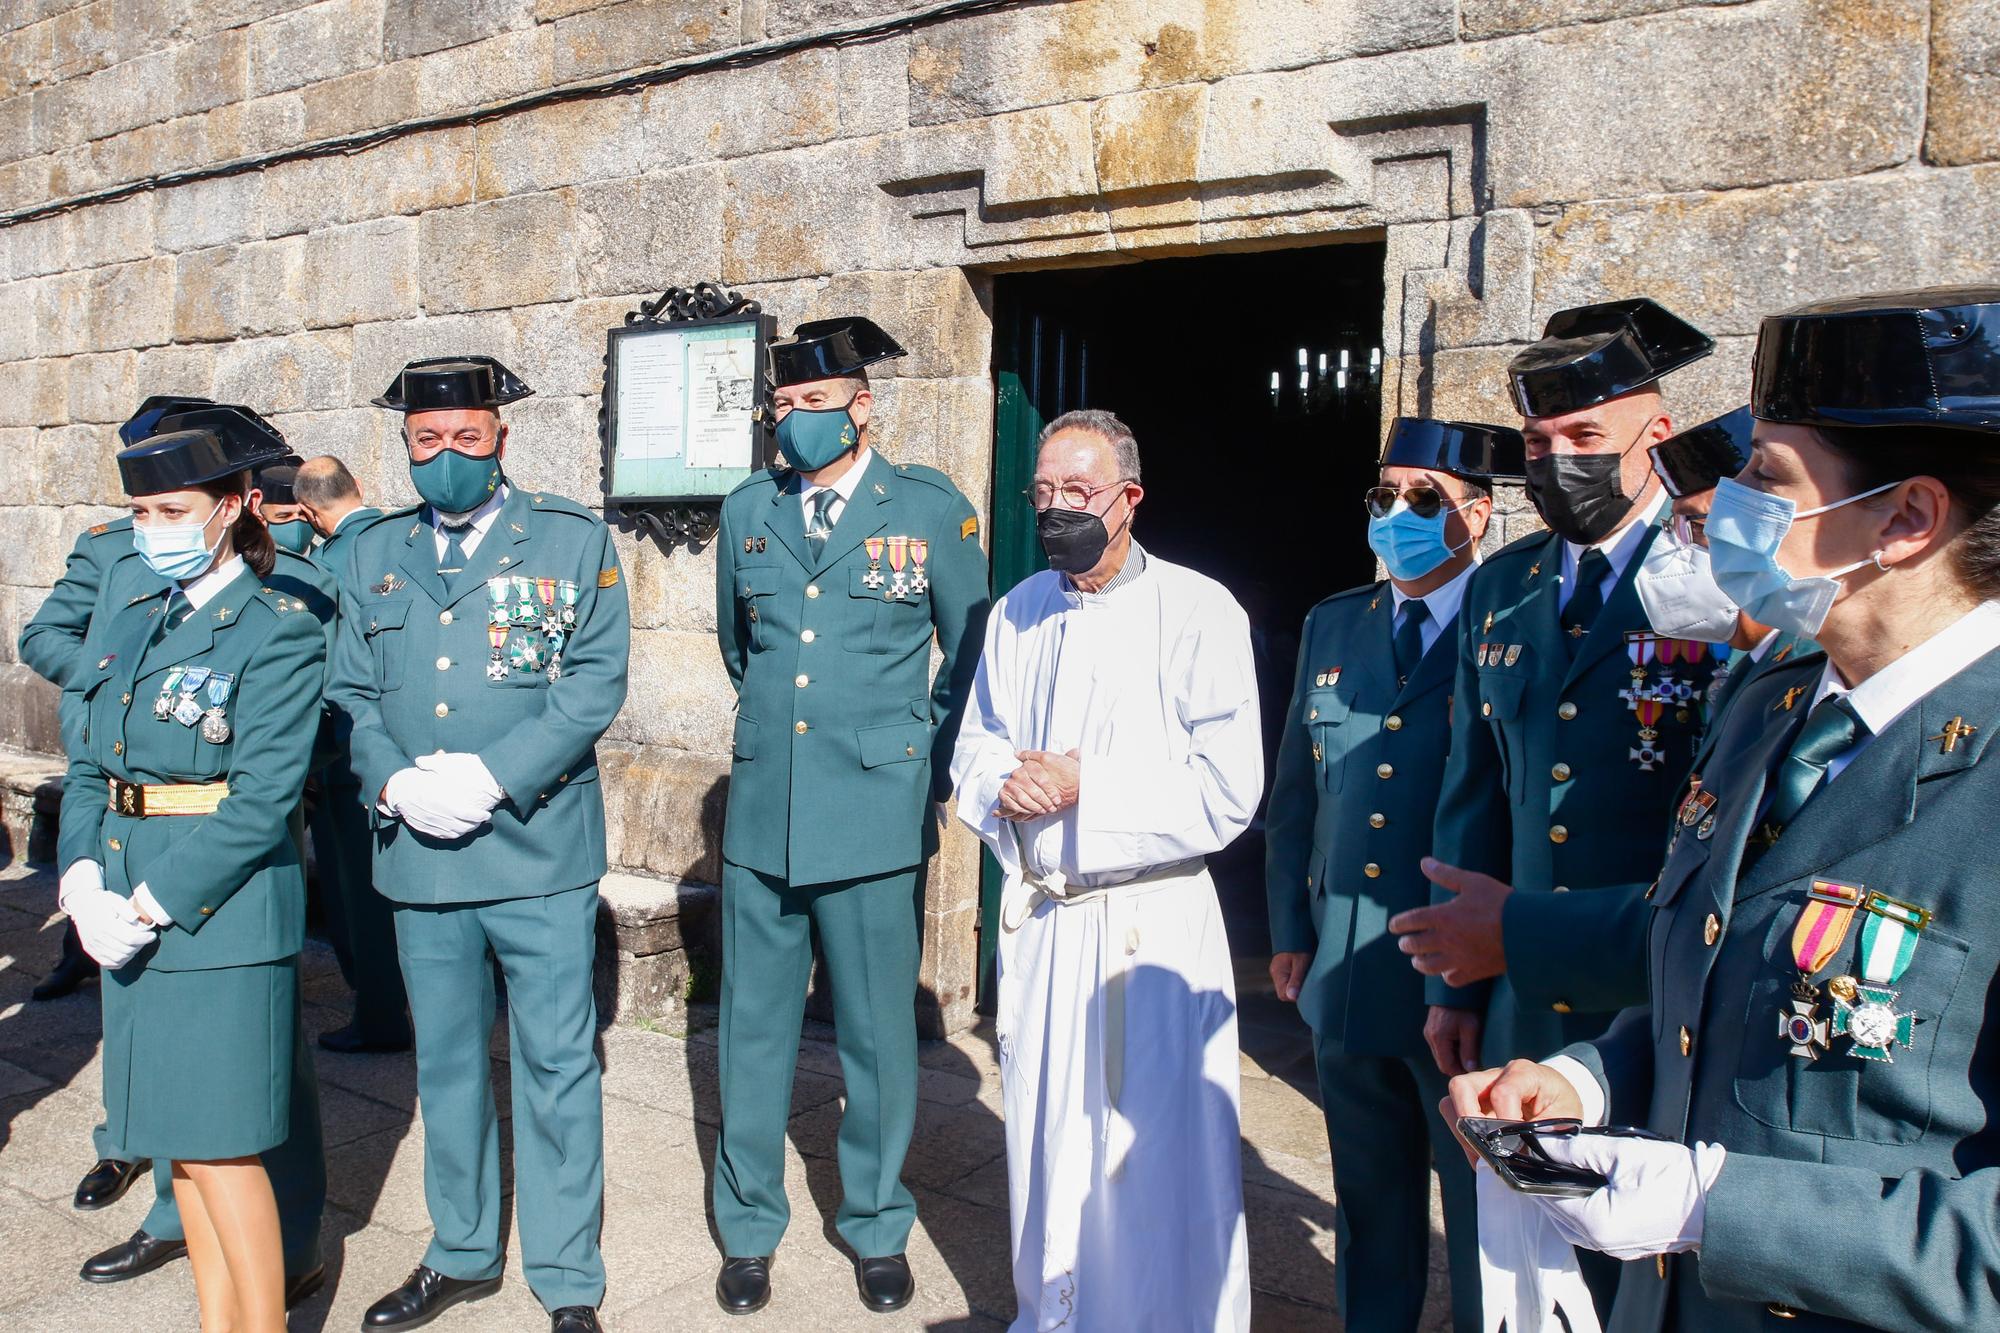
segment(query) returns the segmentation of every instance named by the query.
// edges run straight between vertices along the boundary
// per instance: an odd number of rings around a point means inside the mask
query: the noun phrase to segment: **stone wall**
[[[1854,290],[1991,277],[2000,240],[2000,16],[1981,0],[1106,0],[1010,5],[912,27],[879,0],[321,0],[12,0],[0,26],[0,223],[53,203],[234,162],[263,164],[0,225],[0,606],[0,658],[53,579],[75,534],[117,500],[112,428],[146,391],[204,392],[266,408],[303,453],[340,453],[376,499],[410,499],[391,417],[365,405],[406,359],[456,350],[499,355],[540,391],[512,411],[516,478],[588,499],[598,490],[597,401],[604,330],[664,285],[715,277],[760,299],[783,322],[858,310],[888,325],[912,350],[877,387],[887,451],[946,469],[983,505],[991,445],[989,273],[1014,268],[1386,237],[1385,395],[1400,412],[1506,419],[1499,366],[1560,305],[1641,294],[1657,297],[1720,337],[1720,353],[1673,380],[1673,403],[1690,422],[1740,403],[1757,316],[1800,300]],[[613,860],[639,874],[713,883],[731,699],[712,641],[711,561],[625,541],[636,629],[632,694],[606,758]],[[947,1027],[967,1021],[973,982],[977,857],[953,837],[931,879],[926,1010]],[[626,91],[477,116],[508,99],[680,63],[680,75]],[[45,707],[10,667],[0,742],[49,745]],[[380,131],[331,155],[299,155],[302,146]]]

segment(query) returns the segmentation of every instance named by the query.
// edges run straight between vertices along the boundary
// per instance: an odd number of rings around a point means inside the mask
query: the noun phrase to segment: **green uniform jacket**
[[[1455,625],[1446,625],[1403,686],[1398,685],[1392,646],[1395,605],[1389,582],[1334,595],[1313,608],[1302,631],[1298,671],[1278,750],[1277,768],[1266,813],[1267,887],[1273,951],[1315,954],[1297,1003],[1316,1035],[1337,1040],[1348,1054],[1426,1058],[1424,985],[1386,927],[1391,915],[1429,902],[1429,883],[1417,867],[1429,850],[1434,813],[1450,740],[1450,692],[1456,659]]]
[[[18,653],[24,664],[63,690],[59,705],[59,726],[66,754],[76,754],[81,744],[82,710],[74,689],[90,657],[84,640],[110,567],[133,552],[130,516],[95,525],[79,535],[67,562],[65,574],[53,587],[19,638]]]
[[[162,970],[194,970],[276,960],[298,952],[303,942],[303,875],[287,823],[304,781],[324,676],[325,638],[320,624],[297,599],[276,591],[247,568],[187,622],[154,641],[166,599],[162,585],[102,613],[102,632],[92,636],[102,655],[86,664],[76,686],[83,708],[82,743],[66,778],[59,830],[59,865],[89,858],[103,863],[107,888],[124,895],[142,881],[173,919],[145,966]],[[234,677],[223,707],[231,735],[220,744],[204,740],[200,728],[153,716],[173,666],[199,666]],[[214,814],[137,819],[107,809],[107,778],[150,784],[228,782],[229,792]]]
[[[606,868],[604,808],[594,747],[626,699],[630,627],[627,595],[609,530],[592,512],[565,498],[510,487],[502,509],[448,589],[438,573],[434,531],[416,508],[394,511],[354,535],[339,575],[340,617],[328,697],[348,720],[351,762],[377,824],[376,885],[384,895],[405,903],[472,902],[543,896],[596,882]],[[458,841],[437,841],[379,814],[374,803],[391,775],[434,751],[477,753],[506,795],[489,824]],[[502,678],[491,679],[489,580],[527,579],[532,602],[504,634]],[[564,637],[557,680],[546,669],[549,639],[531,619],[550,613],[532,580],[552,580],[555,614],[560,614],[563,584],[575,590],[574,623]]]
[[[1669,1256],[1667,1283],[1650,1263],[1627,1265],[1610,1327],[1617,1330],[1660,1330],[1670,1292],[1676,1329],[1988,1329],[2000,1326],[2000,1083],[1991,1043],[1999,1027],[2000,921],[1993,912],[2000,763],[1985,764],[2000,729],[2000,653],[1990,653],[1945,682],[1860,750],[1839,777],[1812,797],[1773,846],[1745,865],[1745,847],[1759,826],[1770,773],[1801,727],[1826,659],[1816,653],[1775,666],[1747,684],[1716,744],[1702,790],[1717,802],[1679,836],[1652,901],[1650,1007],[1628,1010],[1600,1040],[1568,1049],[1601,1080],[1612,1122],[1641,1124],[1678,1141],[1722,1143],[1729,1155],[1708,1199],[1699,1254]],[[1894,1009],[1918,1016],[1911,1043],[1886,1062],[1855,1057],[1843,1036],[1814,1061],[1792,1056],[1777,1027],[1792,1005],[1791,935],[1815,878],[1867,887],[1934,912],[1899,982]],[[1861,917],[1820,975],[1817,1017],[1829,1017],[1828,978],[1860,975]],[[1945,752],[1942,735],[1954,717],[1979,728]],[[1772,1303],[1806,1313],[1782,1324],[1768,1316]],[[1781,706],[1790,688],[1803,688],[1794,710]]]
[[[345,553],[358,534],[383,517],[382,511],[372,506],[361,506],[351,512],[341,523],[333,535],[322,540],[316,549],[315,562],[336,575],[345,557]]]
[[[739,865],[803,885],[872,876],[918,864],[935,847],[936,827],[926,801],[947,797],[950,756],[983,639],[989,596],[988,574],[972,506],[944,473],[872,455],[821,556],[809,551],[796,473],[770,470],[741,484],[723,503],[717,540],[717,624],[722,657],[738,696],[723,855]],[[927,542],[924,591],[888,597],[895,576],[885,541],[896,536]],[[868,539],[885,538],[878,587],[869,574]],[[933,635],[943,656],[933,682],[928,673]],[[912,553],[902,576],[911,581],[918,565]]]
[[[1434,856],[1449,864],[1491,875],[1514,886],[1502,914],[1507,972],[1493,984],[1457,990],[1432,977],[1425,987],[1430,1003],[1487,1009],[1486,1050],[1491,1059],[1546,1055],[1564,1043],[1601,1032],[1608,1015],[1644,996],[1642,893],[1660,865],[1658,834],[1674,808],[1701,730],[1697,700],[1714,667],[1704,644],[1700,662],[1647,666],[1649,684],[1669,675],[1687,691],[1684,702],[1661,709],[1650,754],[1641,755],[1640,719],[1622,694],[1634,684],[1625,633],[1649,629],[1632,582],[1659,528],[1646,531],[1572,660],[1559,617],[1564,541],[1541,533],[1506,546],[1473,574],[1462,606],[1451,753],[1435,823]]]

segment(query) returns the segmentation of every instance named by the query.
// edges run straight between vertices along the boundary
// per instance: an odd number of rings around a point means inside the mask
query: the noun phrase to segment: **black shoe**
[[[594,1308],[581,1306],[561,1307],[552,1313],[551,1333],[603,1333]]]
[[[289,1311],[309,1299],[321,1289],[325,1280],[325,1265],[321,1263],[308,1272],[288,1278],[285,1294],[285,1309]]]
[[[97,978],[100,972],[99,965],[87,955],[79,953],[73,956],[66,956],[48,976],[31,990],[31,999],[35,1001],[47,1001],[70,995],[85,982]]]
[[[321,1033],[317,1039],[320,1047],[333,1053],[348,1054],[403,1053],[412,1050],[412,1041],[408,1035],[392,1040],[366,1035],[353,1023]]]
[[[719,1306],[727,1313],[738,1316],[754,1313],[767,1306],[771,1296],[770,1273],[771,1257],[725,1258],[716,1282],[716,1294]]]
[[[452,1278],[420,1264],[405,1282],[369,1307],[363,1318],[363,1330],[415,1328],[428,1323],[453,1305],[482,1298],[498,1291],[501,1285],[501,1277],[477,1280]]]
[[[857,1266],[857,1282],[863,1305],[874,1313],[889,1313],[899,1311],[909,1304],[915,1292],[914,1279],[905,1255],[897,1255],[861,1259]]]
[[[108,1206],[120,1199],[135,1180],[150,1173],[151,1159],[140,1159],[128,1162],[115,1159],[104,1159],[98,1161],[83,1177],[75,1192],[72,1206],[79,1210],[97,1210]]]
[[[187,1254],[185,1240],[168,1240],[155,1237],[140,1229],[128,1240],[90,1257],[83,1265],[80,1274],[82,1280],[94,1283],[113,1283],[139,1277]]]

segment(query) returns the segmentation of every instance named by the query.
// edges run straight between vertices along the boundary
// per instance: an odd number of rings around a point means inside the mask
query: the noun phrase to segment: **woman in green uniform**
[[[260,1154],[286,1140],[300,1023],[297,955],[302,943],[305,883],[286,817],[300,799],[323,692],[325,638],[319,623],[297,600],[265,586],[275,556],[269,534],[247,508],[250,468],[270,460],[264,440],[224,422],[157,436],[117,455],[132,505],[134,546],[147,569],[109,579],[102,614],[109,619],[76,688],[85,702],[82,742],[66,780],[60,824],[61,902],[104,971],[104,1096],[112,1137],[140,1156],[172,1161],[175,1196],[185,1225],[204,1328],[263,1333],[283,1329],[285,1276],[277,1208]]]
[[[1823,645],[1750,680],[1721,728],[1698,789],[1683,799],[1664,870],[1651,893],[1650,1008],[1628,1010],[1598,1041],[1454,1080],[1450,1098],[1458,1114],[1639,1125],[1664,1139],[1537,1133],[1550,1155],[1600,1173],[1607,1182],[1580,1200],[1529,1196],[1570,1242],[1625,1259],[1612,1330],[2000,1328],[2000,1086],[1994,1056],[2000,921],[1994,910],[2000,734],[2000,287],[1921,291],[1822,303],[1764,320],[1754,368],[1755,452],[1739,479],[1720,482],[1706,528],[1719,587],[1756,620]]]

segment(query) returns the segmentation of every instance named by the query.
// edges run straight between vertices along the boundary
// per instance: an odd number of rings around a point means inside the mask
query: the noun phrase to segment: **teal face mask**
[[[310,546],[313,534],[310,524],[302,519],[283,522],[271,523],[267,526],[274,542],[278,547],[296,554],[303,554]]]
[[[850,415],[851,402],[840,407],[816,410],[794,407],[778,422],[776,436],[780,452],[790,465],[799,471],[812,472],[828,465],[859,445],[859,428]]]
[[[477,459],[451,449],[444,449],[427,462],[412,465],[411,476],[416,489],[422,498],[441,514],[452,515],[468,514],[477,509],[495,494],[503,478],[498,453]]]

